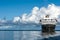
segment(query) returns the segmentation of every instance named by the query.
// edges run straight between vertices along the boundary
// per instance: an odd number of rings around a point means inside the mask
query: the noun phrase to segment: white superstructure
[[[41,19],[41,24],[52,24],[56,25],[56,23],[57,23],[55,19]]]
[[[53,18],[54,19],[50,18],[49,19],[49,15],[46,15],[45,18],[41,19],[40,22],[42,25],[47,24],[51,24],[56,25],[57,21],[57,20]]]

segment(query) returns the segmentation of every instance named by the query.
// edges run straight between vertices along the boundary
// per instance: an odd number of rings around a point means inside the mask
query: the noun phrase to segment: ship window
[[[47,20],[46,18],[45,20]]]
[[[53,20],[52,18],[51,21]]]
[[[41,20],[40,21],[41,23]]]

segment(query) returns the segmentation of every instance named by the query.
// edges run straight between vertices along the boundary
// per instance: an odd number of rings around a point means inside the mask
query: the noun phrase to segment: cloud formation
[[[60,6],[57,6],[53,4],[49,4],[48,7],[40,7],[42,8],[34,7],[31,12],[32,13],[27,14],[23,14],[22,17],[14,17],[13,23],[14,22],[22,22],[27,23],[25,22],[32,23],[39,23],[39,21],[42,17],[43,19],[45,15],[49,14],[50,16],[50,18],[59,18],[60,12]]]

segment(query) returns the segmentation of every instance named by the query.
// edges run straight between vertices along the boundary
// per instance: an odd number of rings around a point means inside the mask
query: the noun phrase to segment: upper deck
[[[51,24],[56,25],[57,21],[55,18],[50,18],[49,15],[47,15],[42,19],[41,18],[40,22],[42,25],[45,24]]]
[[[57,21],[56,19],[41,19],[40,22],[42,25],[45,24],[52,24],[56,25]]]

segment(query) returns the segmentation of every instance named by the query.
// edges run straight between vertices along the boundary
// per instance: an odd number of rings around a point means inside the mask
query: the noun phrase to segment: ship
[[[55,30],[55,28],[57,23],[57,19],[53,18],[49,18],[51,17],[48,15],[46,15],[45,18],[40,19],[41,26],[42,30],[41,28],[42,32],[41,30],[42,34],[42,35],[51,34],[52,34],[52,35],[56,33]]]

